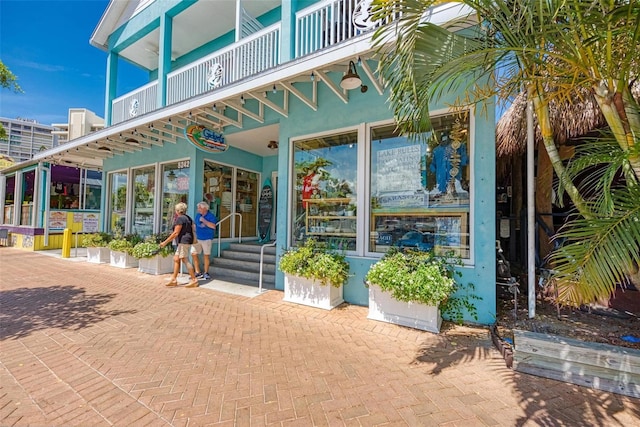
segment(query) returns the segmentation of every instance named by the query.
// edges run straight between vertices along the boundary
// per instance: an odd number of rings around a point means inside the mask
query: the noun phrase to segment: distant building
[[[17,163],[31,159],[37,153],[58,145],[58,136],[53,134],[54,128],[55,127],[37,123],[35,120],[19,118],[14,119],[4,118],[0,118],[0,122],[5,129],[7,137],[6,139],[0,139],[0,154],[10,157]]]
[[[64,124],[59,124],[55,123],[51,125],[56,128],[52,133],[58,137],[58,143],[62,144],[66,142],[86,135],[104,128],[104,119],[98,116],[93,112],[87,109],[81,108],[70,108],[68,115],[68,123]]]

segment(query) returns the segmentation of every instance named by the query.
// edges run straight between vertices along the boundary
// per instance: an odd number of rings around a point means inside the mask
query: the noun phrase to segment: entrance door
[[[242,217],[242,230],[240,234],[240,220],[236,214],[222,223],[217,231],[216,236],[219,234],[222,238],[239,237],[257,237],[257,208],[259,173],[211,162],[205,160],[203,189],[205,193],[204,198],[210,202],[210,211],[215,214],[219,221],[224,219],[233,213],[239,213]],[[232,236],[231,232],[232,228],[234,232]]]

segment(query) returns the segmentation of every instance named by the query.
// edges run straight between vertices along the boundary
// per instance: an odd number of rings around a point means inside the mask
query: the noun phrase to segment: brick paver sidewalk
[[[282,302],[282,292],[271,291],[252,299],[204,289],[164,288],[167,276],[153,276],[103,265],[73,262],[9,248],[0,248],[0,425],[37,426],[198,426],[202,425],[249,426],[375,426],[465,426],[640,425],[640,400],[521,374],[507,369],[498,352],[492,347],[486,329],[454,327],[438,335],[368,320],[365,307],[346,305],[329,312]]]

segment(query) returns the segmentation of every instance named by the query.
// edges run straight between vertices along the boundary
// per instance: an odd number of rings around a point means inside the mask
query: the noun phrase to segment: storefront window
[[[161,232],[168,232],[172,231],[175,213],[175,205],[180,202],[187,203],[190,185],[189,173],[190,171],[190,160],[185,160],[181,161],[162,165],[162,186],[163,190],[162,197],[162,221]],[[190,217],[195,211],[195,207],[190,207],[191,212]]]
[[[145,237],[153,233],[154,223],[154,207],[155,177],[155,166],[145,167],[146,168],[136,169],[133,172],[134,188],[134,202],[133,215],[134,219],[132,231],[143,237]]]
[[[15,180],[15,175],[6,177],[4,207],[3,224],[13,224],[14,202]]]
[[[125,234],[127,194],[127,172],[114,172],[109,175],[110,209],[109,231],[115,234]]]
[[[370,185],[371,205],[369,251],[383,253],[392,247],[432,250],[442,254],[452,251],[464,258],[469,258],[469,167],[468,118],[456,114],[431,118],[434,130],[426,135],[423,142],[411,141],[397,133],[395,125],[382,126],[371,129]]]
[[[86,184],[84,198],[84,208],[90,210],[99,210],[101,205],[101,201],[102,175],[100,172],[88,170],[86,173]]]
[[[326,243],[331,247],[340,250],[356,250],[357,211],[356,207],[357,147],[357,131],[350,132],[296,141],[294,147],[295,198],[293,217],[292,244],[296,245],[311,237]]]
[[[33,170],[24,173],[23,176],[22,189],[23,189],[21,210],[20,225],[32,225],[33,217],[33,207],[34,187],[36,174],[35,170]]]

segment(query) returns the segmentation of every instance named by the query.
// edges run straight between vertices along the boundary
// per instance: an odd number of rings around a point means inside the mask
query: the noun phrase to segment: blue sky
[[[104,118],[106,62],[106,52],[90,45],[89,40],[109,2],[105,0],[0,0],[0,59],[18,78],[18,82],[24,93],[16,94],[7,89],[0,90],[0,117],[14,118],[19,117],[34,119],[43,124],[68,123],[68,108],[86,108]],[[118,94],[123,94],[147,83],[147,74],[127,64],[120,62],[119,67]]]

